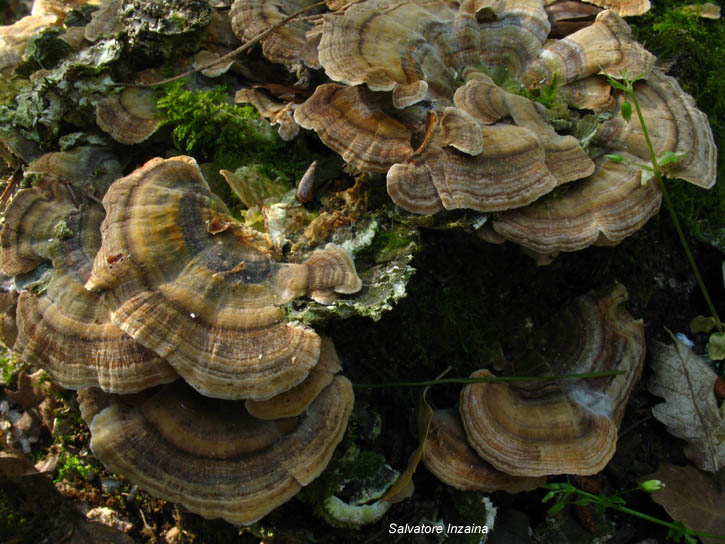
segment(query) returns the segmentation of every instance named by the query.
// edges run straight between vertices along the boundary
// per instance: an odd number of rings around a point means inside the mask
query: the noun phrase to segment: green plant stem
[[[632,84],[629,82],[627,91],[635,107],[649,152],[651,161],[653,166],[653,172],[661,190],[666,207],[671,217],[677,233],[704,298],[712,315],[716,322],[716,326],[719,332],[725,332],[725,330],[712,301],[686,239],[684,233],[665,185],[661,172],[637,98]]]
[[[577,379],[591,379],[603,377],[609,377],[625,373],[625,371],[608,371],[589,373],[574,374],[551,376],[530,376],[516,377],[496,376],[476,378],[449,378],[418,382],[399,382],[375,384],[354,384],[354,388],[379,388],[402,387],[424,387],[442,384],[461,384],[484,383],[513,382],[540,381],[572,380]]]
[[[682,528],[673,523],[665,521],[619,504],[609,504],[606,507],[618,510],[624,513],[635,516],[650,522],[661,525],[670,529],[677,530]],[[584,491],[572,486],[570,490],[581,496],[586,497],[597,503],[602,503],[601,497]],[[694,531],[688,528],[686,533],[692,536],[705,537],[725,540],[725,535],[721,535]]]

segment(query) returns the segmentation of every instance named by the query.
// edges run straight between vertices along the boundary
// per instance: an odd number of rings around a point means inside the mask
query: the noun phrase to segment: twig
[[[622,370],[575,374],[543,376],[493,376],[477,378],[456,378],[438,379],[429,381],[415,382],[402,382],[371,384],[354,384],[353,388],[378,388],[401,387],[424,387],[443,384],[463,384],[513,382],[548,381],[585,379],[593,379],[603,377],[609,377],[626,373]]]
[[[259,34],[236,49],[207,64],[173,77],[155,82],[147,83],[117,83],[121,86],[146,88],[160,85],[176,81],[198,72],[208,69],[228,61],[251,48],[270,34],[288,23],[300,15],[315,8],[326,4],[328,0],[321,0],[297,11],[286,17],[278,23]],[[363,0],[357,0],[352,3],[357,3]]]

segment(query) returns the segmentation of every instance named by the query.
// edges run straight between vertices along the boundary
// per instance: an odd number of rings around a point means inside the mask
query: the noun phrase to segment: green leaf
[[[558,502],[551,507],[549,508],[548,513],[550,515],[554,515],[560,512],[566,506],[566,502]]]
[[[604,156],[606,157],[604,158],[611,160],[611,161],[619,164],[624,162],[624,158],[621,155],[617,154],[609,154]]]
[[[549,491],[542,499],[542,503],[548,502],[550,500],[556,495],[556,492],[554,491]]]
[[[692,319],[689,326],[691,331],[693,334],[702,333],[709,333],[716,325],[716,320],[710,316],[707,317],[699,315]]]
[[[630,102],[626,101],[622,103],[620,108],[621,114],[624,119],[629,122],[631,118],[632,114],[632,108]]]
[[[611,76],[607,76],[609,81],[608,81],[610,85],[611,86],[615,89],[627,92],[629,91],[628,87],[620,83]]]
[[[708,345],[708,356],[714,361],[718,360],[725,359],[725,333],[718,333],[720,332],[710,335]]]
[[[678,163],[680,159],[687,155],[688,151],[682,152],[665,151],[658,157],[657,161],[660,166],[665,166],[670,164],[674,164]]]

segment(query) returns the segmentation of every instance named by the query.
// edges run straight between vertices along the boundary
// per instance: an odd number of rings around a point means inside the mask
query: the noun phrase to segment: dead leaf
[[[426,396],[431,386],[427,386],[423,390],[419,401],[418,418],[417,422],[419,442],[417,449],[411,455],[407,468],[398,478],[382,498],[381,501],[386,501],[392,503],[399,502],[412,495],[413,488],[412,477],[420,462],[422,457],[426,438],[428,434],[433,414],[433,410],[427,401]],[[434,380],[439,380],[451,370],[450,366]]]
[[[18,386],[17,391],[6,391],[6,396],[25,410],[27,410],[37,405],[45,398],[45,394],[38,385],[38,380],[33,378],[37,373],[29,376],[25,371],[21,371],[18,375]]]
[[[645,477],[644,480],[656,479],[665,483],[664,489],[651,495],[653,500],[665,508],[668,514],[676,521],[681,521],[689,528],[699,532],[725,535],[725,493],[718,492],[713,478],[690,465],[682,467],[665,464],[655,473]],[[723,543],[721,539],[701,537],[703,544]]]
[[[703,361],[670,333],[675,346],[654,342],[651,364],[655,374],[646,385],[651,393],[664,398],[666,402],[652,407],[653,416],[666,425],[670,434],[685,439],[688,443],[683,453],[698,467],[709,472],[717,472],[719,468],[725,466],[725,419],[719,411],[714,391],[716,375]]]
[[[48,395],[50,391],[58,391],[62,390],[55,384],[48,381],[48,375],[43,370],[39,370],[29,375],[23,370],[18,375],[18,387],[17,391],[5,391],[6,396],[12,401],[21,406],[24,410],[28,410],[33,407],[41,403]]]

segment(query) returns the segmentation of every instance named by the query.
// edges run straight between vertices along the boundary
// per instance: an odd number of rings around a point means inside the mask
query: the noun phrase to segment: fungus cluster
[[[312,253],[304,263],[276,262],[265,235],[235,220],[220,199],[211,192],[193,158],[152,159],[137,170],[110,183],[101,203],[78,187],[87,177],[87,162],[77,162],[78,152],[46,154],[28,168],[38,177],[33,187],[19,190],[7,207],[0,237],[0,269],[5,276],[2,294],[2,339],[29,362],[46,370],[63,387],[82,390],[82,412],[92,431],[91,448],[107,466],[160,497],[186,505],[192,512],[249,525],[294,495],[323,471],[342,436],[353,404],[352,386],[344,377],[332,343],[301,323],[286,321],[280,304],[301,296],[329,298],[361,289],[361,284],[348,253],[332,243]],[[88,149],[81,156],[94,156]]]
[[[605,294],[590,293],[579,298],[556,316],[529,348],[517,358],[517,371],[531,375],[557,376],[615,370],[622,373],[611,377],[573,382],[561,379],[541,382],[475,383],[465,386],[461,393],[458,413],[451,409],[435,411],[424,447],[423,462],[441,480],[459,489],[489,492],[503,490],[513,493],[532,489],[542,484],[547,474],[595,474],[602,470],[615,452],[618,428],[629,396],[641,373],[645,352],[643,322],[633,319],[621,305],[628,298],[624,286],[617,284]],[[493,378],[487,369],[472,373],[472,378]]]
[[[478,235],[491,242],[513,241],[545,264],[562,251],[615,244],[638,229],[660,209],[661,193],[644,175],[650,159],[640,120],[622,116],[623,95],[607,79],[641,75],[634,88],[657,155],[669,152],[680,158],[664,166],[664,172],[707,189],[715,183],[715,145],[706,119],[676,81],[655,67],[655,57],[635,41],[622,17],[647,11],[647,0],[578,2],[543,0],[330,0],[269,33],[261,41],[261,54],[299,79],[294,87],[256,79],[252,65],[229,58],[211,67],[207,64],[281,23],[288,15],[315,4],[314,0],[235,0],[218,9],[205,0],[167,3],[176,12],[154,17],[143,2],[103,1],[84,27],[61,28],[65,14],[84,0],[36,0],[32,15],[0,29],[0,72],[5,76],[29,60],[30,46],[51,26],[74,52],[52,70],[37,70],[33,90],[46,89],[55,98],[47,112],[26,94],[15,114],[12,136],[0,131],[0,152],[24,164],[29,187],[18,190],[4,209],[0,243],[0,340],[66,388],[78,390],[82,414],[91,429],[93,453],[109,468],[154,494],[207,517],[250,525],[320,476],[345,432],[354,397],[330,338],[320,336],[289,304],[302,297],[330,307],[363,287],[348,250],[372,243],[383,222],[459,209],[475,210]],[[623,412],[644,357],[643,327],[621,307],[628,294],[619,284],[607,293],[581,296],[519,354],[508,373],[546,376],[544,383],[473,383],[462,390],[458,407],[435,411],[423,446],[422,461],[441,481],[463,490],[520,492],[536,488],[551,474],[595,474],[612,457]],[[158,59],[198,68],[206,79],[227,75],[237,103],[250,103],[290,142],[305,128],[343,158],[350,172],[384,176],[387,193],[404,214],[388,210],[364,215],[363,176],[338,196],[340,206],[310,219],[302,205],[314,201],[314,173],[330,166],[314,158],[295,195],[270,205],[264,198],[285,193],[270,179],[245,187],[256,164],[219,172],[257,221],[239,221],[209,185],[192,157],[153,158],[130,173],[114,151],[123,148],[133,160],[145,152],[131,146],[164,138],[156,92],[130,85],[117,90],[113,77],[126,73],[133,82],[156,82]],[[372,256],[365,287],[375,275],[395,297],[368,290],[348,307],[378,304],[377,316],[404,294],[414,242],[402,237],[389,245],[404,247],[387,270]],[[49,138],[55,146],[59,125],[89,132],[64,133],[56,143],[68,151],[41,154],[41,129],[53,124]],[[164,49],[182,45],[187,30],[198,29],[198,48],[181,62]],[[555,376],[620,369],[618,376],[573,382]],[[294,225],[310,245],[285,247],[287,226]],[[325,242],[341,223],[353,234],[341,245]],[[123,64],[122,50],[141,60]],[[210,87],[201,76],[191,86]],[[486,369],[472,377],[492,378]],[[116,75],[105,69],[118,61]]]
[[[322,70],[331,82],[314,87],[314,94],[302,103],[278,104],[275,109],[281,132],[292,134],[290,109],[298,126],[316,131],[322,141],[356,169],[386,175],[388,193],[398,206],[417,215],[464,208],[493,214],[480,235],[493,242],[512,240],[545,264],[562,251],[576,251],[592,244],[613,245],[641,227],[659,208],[661,196],[642,176],[642,165],[651,161],[638,120],[626,121],[620,111],[624,93],[611,87],[606,77],[643,76],[634,87],[658,156],[667,151],[682,156],[664,172],[709,189],[715,182],[715,146],[707,120],[675,80],[654,67],[655,57],[634,40],[622,16],[641,14],[649,8],[649,2],[593,2],[606,10],[575,2],[547,2],[543,0],[445,3],[404,0],[368,0],[336,6],[273,33],[263,40],[263,53],[271,60],[299,70]],[[310,2],[235,0],[231,13],[233,29],[242,40],[250,37],[249,27],[261,31]],[[258,104],[263,100],[244,92],[237,99]],[[626,160],[616,164],[605,156],[618,153]]]

